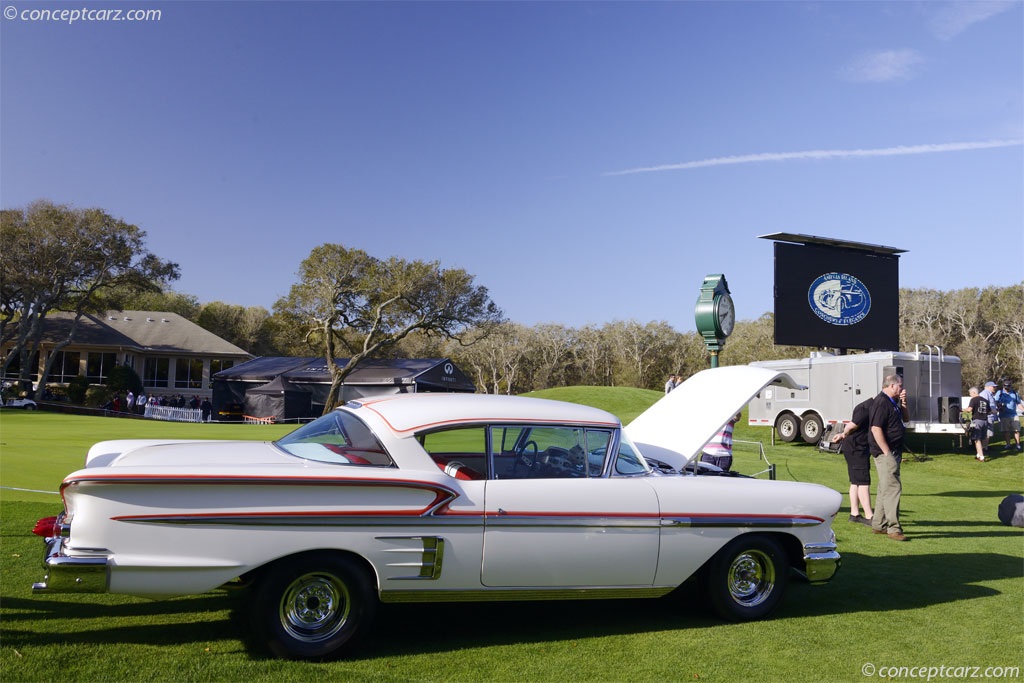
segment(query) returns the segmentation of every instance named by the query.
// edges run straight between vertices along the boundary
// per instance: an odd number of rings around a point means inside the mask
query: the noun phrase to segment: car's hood
[[[680,470],[688,462],[698,457],[704,445],[765,386],[776,385],[792,388],[801,388],[787,374],[769,369],[743,365],[704,370],[692,376],[658,401],[623,429],[645,457],[655,458]]]
[[[247,466],[270,464],[294,463],[298,461],[268,442],[246,441],[160,440],[146,439],[102,441],[91,447],[86,458],[86,467],[149,467],[153,468],[174,467],[194,468],[198,467]]]

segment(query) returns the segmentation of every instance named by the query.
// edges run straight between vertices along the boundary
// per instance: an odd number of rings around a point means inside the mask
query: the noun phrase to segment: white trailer
[[[805,389],[765,388],[749,402],[749,425],[774,427],[783,441],[791,442],[801,437],[806,443],[818,443],[831,426],[850,419],[855,404],[879,394],[884,376],[895,373],[902,375],[907,393],[910,418],[907,429],[916,433],[963,434],[960,422],[961,396],[961,362],[959,357],[944,355],[940,347],[927,345],[922,353],[919,345],[914,352],[875,352],[845,355],[815,352],[809,358],[754,362],[750,365],[786,372]]]

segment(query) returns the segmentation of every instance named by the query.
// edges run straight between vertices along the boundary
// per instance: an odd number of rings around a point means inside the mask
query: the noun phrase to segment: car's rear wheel
[[[733,540],[715,555],[710,562],[705,573],[706,591],[712,606],[721,617],[729,621],[746,621],[764,618],[773,612],[782,601],[788,581],[790,566],[785,554],[778,542],[766,536],[748,535]]]
[[[332,659],[342,655],[347,645],[367,628],[376,610],[377,602],[367,571],[356,561],[348,557],[318,553],[280,561],[260,579],[254,593],[251,611],[251,624],[258,643],[278,656],[290,659]]]
[[[801,434],[801,421],[797,416],[790,413],[786,413],[777,418],[775,427],[782,441],[787,442],[793,442]]]

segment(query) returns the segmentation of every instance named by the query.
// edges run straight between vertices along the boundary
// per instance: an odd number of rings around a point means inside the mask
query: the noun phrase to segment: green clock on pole
[[[711,368],[718,367],[718,354],[724,346],[726,338],[732,333],[735,323],[735,309],[724,274],[712,274],[705,277],[695,308],[695,320],[697,331],[702,336],[711,356]]]

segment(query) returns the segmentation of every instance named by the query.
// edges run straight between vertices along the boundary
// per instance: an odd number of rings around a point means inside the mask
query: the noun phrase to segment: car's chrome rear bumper
[[[73,556],[65,555],[64,538],[58,536],[47,538],[43,565],[47,572],[41,582],[34,583],[32,587],[33,594],[56,593],[103,593],[108,591],[109,555],[104,551],[93,551],[97,554],[86,556],[79,555]]]

